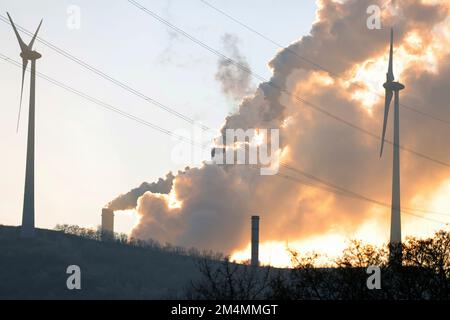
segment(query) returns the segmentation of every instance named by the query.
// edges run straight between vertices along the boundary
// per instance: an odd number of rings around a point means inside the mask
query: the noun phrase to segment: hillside
[[[19,228],[0,226],[0,299],[53,299],[152,299],[183,298],[184,289],[192,280],[199,278],[199,273],[193,257],[150,248],[135,247],[118,243],[105,243],[49,230],[38,230],[35,239],[23,239],[19,237]],[[81,268],[82,290],[69,291],[66,286],[66,281],[69,276],[66,272],[68,265],[77,265]]]

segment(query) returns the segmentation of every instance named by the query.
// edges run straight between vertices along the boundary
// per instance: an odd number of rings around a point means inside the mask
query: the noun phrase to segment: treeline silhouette
[[[146,248],[154,251],[158,251],[196,258],[201,258],[209,260],[223,260],[225,257],[223,253],[217,252],[210,250],[200,250],[194,247],[187,248],[180,246],[176,246],[169,243],[162,244],[158,241],[150,238],[145,240],[130,237],[124,233],[118,233],[114,232],[113,237],[104,242],[109,243],[114,243],[126,246],[141,248]],[[94,229],[81,227],[77,225],[59,224],[54,227],[54,231],[62,232],[66,234],[72,235],[91,240],[102,241],[102,235],[101,228]]]
[[[226,259],[219,263],[213,263],[207,259],[200,260],[198,267],[202,275],[200,280],[191,282],[191,286],[186,291],[186,297],[194,299],[216,299],[239,300],[245,299],[316,300],[439,300],[450,300],[450,232],[439,231],[432,237],[425,239],[410,237],[404,243],[402,248],[403,262],[402,266],[389,266],[389,246],[377,247],[352,240],[340,257],[323,262],[323,257],[316,253],[307,254],[291,251],[293,265],[293,269],[274,269],[269,267],[255,268],[249,265],[238,265]],[[371,266],[379,266],[381,273],[381,288],[370,290],[366,284],[370,275],[366,269]]]

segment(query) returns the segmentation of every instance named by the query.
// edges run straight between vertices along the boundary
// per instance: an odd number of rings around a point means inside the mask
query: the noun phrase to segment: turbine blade
[[[389,113],[390,106],[392,99],[393,95],[393,91],[386,89],[385,98],[385,109],[383,125],[381,141],[381,146],[380,157],[382,156],[384,144],[386,130],[387,126],[387,122]]]
[[[38,26],[36,31],[31,41],[28,46],[28,49],[31,50],[32,50],[32,48],[34,44],[36,38],[42,24],[43,20],[41,19],[39,26]]]
[[[387,76],[387,82],[391,82],[394,81],[393,62],[393,28],[391,28],[390,48],[389,59],[389,64]]]
[[[24,42],[20,36],[12,19],[8,12],[7,13],[8,17],[15,33],[20,46],[22,52],[26,51],[27,50],[27,46]]]
[[[19,108],[17,124],[16,131],[17,133],[18,131],[20,121],[21,111],[22,102],[23,94],[24,83],[25,73],[27,68],[28,60],[24,59],[21,60],[23,61],[22,76],[21,91]]]

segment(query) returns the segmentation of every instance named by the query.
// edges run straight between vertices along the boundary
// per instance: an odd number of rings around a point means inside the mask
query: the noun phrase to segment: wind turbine
[[[390,264],[393,265],[401,266],[402,261],[401,242],[401,223],[400,188],[400,163],[399,144],[400,140],[399,133],[399,92],[405,88],[405,86],[398,82],[394,81],[393,66],[393,29],[391,29],[389,64],[386,83],[382,86],[385,88],[385,107],[381,146],[380,157],[382,157],[388,117],[392,98],[394,95],[394,132],[393,155],[392,197],[391,212],[390,246]]]
[[[28,132],[27,147],[26,172],[24,195],[23,212],[22,221],[21,236],[28,238],[34,236],[35,228],[34,188],[34,166],[35,132],[35,94],[36,72],[36,60],[41,59],[41,54],[33,50],[32,49],[34,43],[42,23],[42,19],[33,37],[28,45],[22,40],[10,15],[7,13],[9,19],[14,31],[20,46],[23,65],[22,72],[22,81],[18,120],[17,125],[17,131],[19,126],[23,91],[25,74],[29,60],[31,63],[30,97],[29,106]]]

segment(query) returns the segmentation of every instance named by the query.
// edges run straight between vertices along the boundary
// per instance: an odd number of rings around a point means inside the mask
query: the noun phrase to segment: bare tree
[[[214,260],[209,257],[203,257],[197,260],[198,267],[202,277],[197,281],[193,281],[187,291],[188,298],[193,299],[220,300],[252,300],[264,298],[269,286],[270,267],[257,267],[246,264],[238,264],[230,261],[228,256],[221,260]]]

